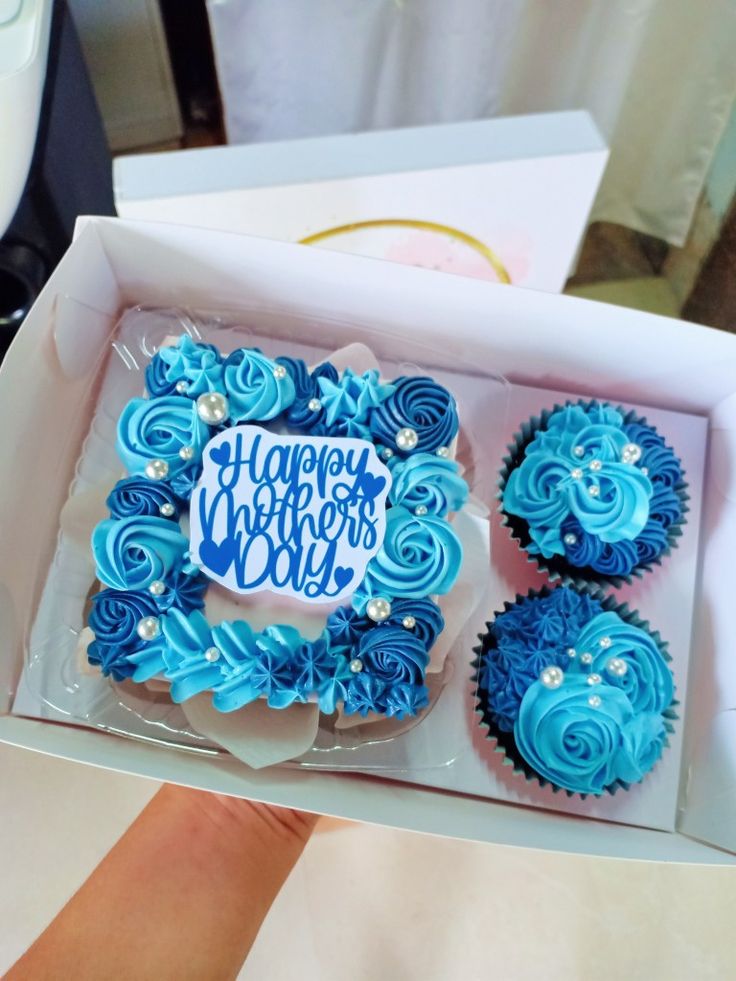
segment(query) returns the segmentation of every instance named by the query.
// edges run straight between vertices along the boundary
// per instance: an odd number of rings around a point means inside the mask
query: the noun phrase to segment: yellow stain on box
[[[325,229],[307,236],[299,240],[299,244],[309,245],[316,244],[327,239],[369,228],[400,227],[433,232],[447,236],[468,246],[484,258],[494,270],[500,282],[510,284],[511,279],[504,265],[494,251],[481,241],[468,233],[454,227],[430,221],[398,218],[388,218],[354,222]]]

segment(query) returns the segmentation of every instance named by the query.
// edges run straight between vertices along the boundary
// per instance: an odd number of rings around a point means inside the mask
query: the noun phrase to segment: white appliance
[[[0,136],[3,142],[0,157],[0,359],[42,287],[70,243],[76,216],[86,213],[114,215],[110,159],[102,123],[66,0],[0,0]]]

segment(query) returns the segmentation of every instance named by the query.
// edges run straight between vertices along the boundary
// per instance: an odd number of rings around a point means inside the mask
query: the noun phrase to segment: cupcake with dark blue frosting
[[[633,412],[603,402],[579,402],[546,410],[522,425],[505,459],[499,486],[503,521],[528,556],[554,579],[576,584],[592,583],[617,587],[657,565],[676,545],[685,521],[687,494],[682,463],[655,428]]]
[[[638,615],[609,597],[562,586],[518,597],[490,621],[477,649],[473,676],[480,719],[497,748],[525,778],[580,796],[611,794],[642,781],[661,757],[676,718],[673,680],[666,643]]]

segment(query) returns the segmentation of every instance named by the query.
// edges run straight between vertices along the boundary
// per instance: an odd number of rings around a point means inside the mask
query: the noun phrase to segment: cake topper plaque
[[[241,594],[270,591],[314,603],[332,602],[353,592],[362,580],[368,562],[380,548],[384,538],[386,498],[391,484],[390,472],[379,459],[372,443],[359,439],[276,434],[254,425],[233,427],[216,435],[204,450],[202,475],[193,493],[190,508],[191,557],[208,577]]]

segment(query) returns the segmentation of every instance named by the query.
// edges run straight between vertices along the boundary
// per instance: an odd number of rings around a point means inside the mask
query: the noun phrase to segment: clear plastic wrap
[[[507,423],[508,384],[502,379],[445,352],[376,331],[362,330],[362,343],[342,351],[322,342],[319,325],[308,319],[283,337],[273,317],[261,310],[201,312],[134,307],[123,312],[109,352],[102,352],[95,387],[80,399],[78,412],[91,420],[61,516],[59,536],[50,568],[39,568],[40,603],[29,639],[21,687],[25,700],[37,698],[45,716],[204,754],[233,753],[256,767],[290,759],[285,765],[331,769],[413,771],[450,765],[462,748],[459,725],[457,741],[436,735],[424,724],[441,698],[453,670],[465,671],[468,658],[467,625],[481,600],[490,558],[489,511],[495,494],[496,468]],[[164,683],[115,682],[87,664],[85,651],[90,636],[86,626],[92,592],[97,588],[88,532],[104,516],[104,497],[124,472],[114,446],[118,416],[129,400],[144,393],[144,369],[161,345],[185,333],[198,341],[212,342],[224,355],[241,346],[259,346],[267,356],[302,357],[310,366],[329,358],[340,368],[376,357],[382,378],[428,374],[451,391],[459,404],[460,431],[455,452],[472,495],[455,523],[464,546],[467,571],[442,607],[447,627],[434,648],[427,678],[431,702],[419,715],[401,721],[385,718],[365,719],[316,713],[316,706],[301,706],[288,725],[282,712],[262,705],[245,720],[241,710],[225,717],[201,709],[203,703],[174,705]],[[237,597],[241,617],[247,618],[248,597]],[[339,324],[332,323],[329,337],[339,336]]]

